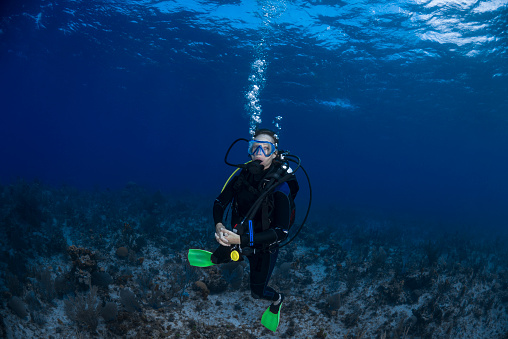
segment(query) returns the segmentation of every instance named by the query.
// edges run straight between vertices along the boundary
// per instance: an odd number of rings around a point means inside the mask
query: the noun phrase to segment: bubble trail
[[[249,77],[250,88],[246,95],[248,101],[247,106],[247,110],[250,116],[250,126],[249,131],[252,136],[257,128],[262,122],[261,116],[262,110],[259,97],[261,91],[264,86],[265,80],[265,73],[267,65],[266,61],[262,59],[258,59],[254,61],[251,67],[251,73]]]
[[[266,82],[266,72],[268,64],[265,54],[267,47],[267,39],[271,33],[271,25],[273,20],[281,16],[286,9],[286,5],[285,1],[268,1],[261,4],[263,23],[261,30],[261,38],[255,49],[255,60],[251,66],[251,71],[248,79],[250,84],[247,93],[244,95],[247,100],[246,109],[250,119],[249,124],[249,133],[253,136],[257,127],[261,124],[262,120],[261,116],[262,110],[260,102],[260,94]],[[280,131],[280,122],[282,117],[278,115],[273,122],[277,130]]]

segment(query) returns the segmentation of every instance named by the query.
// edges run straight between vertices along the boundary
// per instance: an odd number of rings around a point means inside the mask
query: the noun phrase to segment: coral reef
[[[93,333],[94,333],[98,325],[100,314],[101,316],[102,309],[101,305],[97,299],[97,287],[93,286],[86,296],[80,294],[74,297],[70,297],[64,301],[64,307],[65,313],[70,320],[76,323],[81,327],[83,327]]]
[[[481,227],[445,227],[415,221],[405,222],[369,216],[365,213],[349,214],[334,211],[339,217],[310,220],[295,242],[281,249],[271,284],[286,294],[279,331],[275,334],[263,328],[258,321],[268,303],[249,297],[249,267],[246,261],[205,268],[190,267],[185,256],[189,248],[214,249],[217,245],[214,239],[209,199],[173,197],[147,191],[131,182],[122,191],[80,192],[70,187],[52,188],[37,182],[20,181],[0,189],[0,283],[2,302],[0,313],[0,336],[10,338],[26,337],[43,338],[55,337],[128,338],[148,337],[195,338],[239,337],[366,338],[506,338],[508,330],[508,254],[506,230],[495,233],[481,232]]]

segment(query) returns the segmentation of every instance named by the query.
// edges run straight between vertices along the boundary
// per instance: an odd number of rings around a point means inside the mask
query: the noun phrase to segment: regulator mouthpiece
[[[265,166],[261,165],[261,160],[254,160],[256,161],[252,161],[247,164],[247,167],[250,173],[254,175],[258,175],[262,173],[264,171],[264,167]]]

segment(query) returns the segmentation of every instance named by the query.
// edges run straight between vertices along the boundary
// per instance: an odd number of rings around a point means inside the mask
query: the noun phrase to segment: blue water
[[[476,1],[283,1],[12,1],[0,4],[0,183],[6,185],[19,178],[40,180],[51,185],[67,184],[81,189],[102,188],[118,189],[130,182],[171,193],[191,192],[215,197],[232,170],[222,162],[226,149],[234,139],[247,136],[257,124],[278,130],[282,147],[300,156],[312,180],[314,196],[314,218],[328,207],[381,213],[386,216],[454,225],[504,226],[508,217],[508,80],[508,0]],[[305,180],[300,177],[303,188],[298,204],[306,205]],[[246,160],[242,147],[234,151],[237,161]]]

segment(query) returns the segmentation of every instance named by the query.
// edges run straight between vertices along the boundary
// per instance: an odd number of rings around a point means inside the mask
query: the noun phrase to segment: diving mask
[[[276,150],[276,146],[272,143],[268,141],[255,140],[251,140],[249,143],[248,150],[248,154],[250,155],[254,155],[261,154],[260,151],[266,157],[268,157],[273,154]]]

